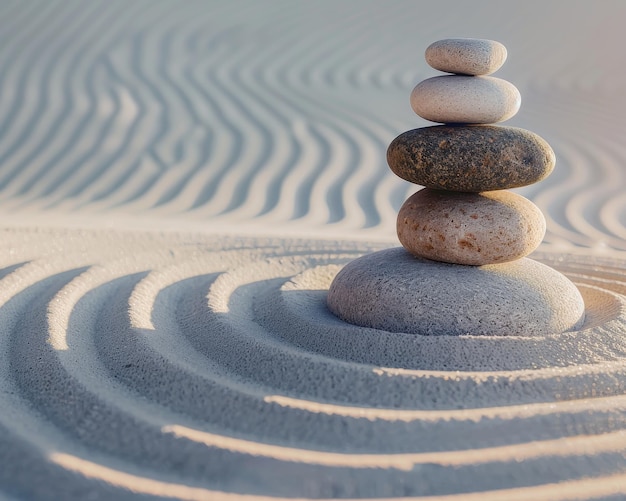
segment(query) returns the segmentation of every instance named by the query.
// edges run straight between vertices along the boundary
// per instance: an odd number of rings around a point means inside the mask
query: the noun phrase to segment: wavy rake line
[[[260,197],[258,196],[256,197],[257,201],[257,204],[263,200],[263,194],[262,192]],[[235,180],[238,173],[236,172],[231,172],[231,177],[234,181]],[[286,119],[284,115],[281,119],[285,124],[290,126],[292,124],[288,124]],[[202,202],[202,199],[195,203],[197,204],[195,205],[199,207]],[[284,172],[278,176],[280,178],[286,173]],[[245,89],[247,94],[252,89]],[[229,189],[224,190],[228,192],[232,191]],[[240,106],[243,110],[246,106]],[[292,162],[288,162],[284,165],[288,165]],[[291,135],[291,132],[287,132],[288,135]],[[298,149],[301,147],[296,144],[296,145]],[[222,189],[224,188],[222,185]],[[215,188],[212,189],[215,190]]]
[[[603,245],[610,248],[626,250],[626,241],[620,238],[614,238],[602,223],[602,219],[599,215],[605,205],[605,201],[613,196],[623,195],[623,189],[615,189],[622,184],[623,174],[620,168],[626,158],[625,150],[618,152],[619,156],[610,154],[610,150],[607,145],[597,144],[592,150],[595,163],[594,167],[601,172],[595,174],[601,181],[587,187],[585,191],[572,196],[565,206],[566,215],[578,232],[589,237],[597,245]]]
[[[37,191],[44,197],[60,185],[60,180],[67,180],[67,170],[56,177],[58,181],[54,184],[54,175],[62,164],[68,148],[72,149],[84,139],[82,127],[92,121],[94,115],[74,118],[79,113],[86,107],[82,99],[85,93],[85,89],[75,86],[83,83],[83,78],[75,80],[69,77],[80,72],[80,64],[84,59],[82,50],[68,51],[68,45],[76,42],[68,39],[51,57],[49,76],[41,81],[41,93],[45,96],[49,94],[52,107],[58,102],[62,103],[62,108],[47,127],[40,143],[21,164],[19,168],[22,172],[14,180],[21,185],[18,195],[24,195],[32,190]],[[99,31],[100,26],[92,21],[97,18],[103,25],[112,26],[111,17],[96,9],[84,17],[81,22],[87,24],[94,24],[94,29]],[[38,190],[36,188],[38,181],[45,181],[47,177],[52,177],[51,187]],[[74,168],[81,164],[70,164],[73,168],[72,173],[77,177],[82,177],[84,170]],[[110,130],[110,124],[106,125],[102,135],[107,134]],[[77,100],[75,96],[80,96]]]
[[[66,115],[86,112],[77,121],[69,120],[61,120],[63,135],[50,144],[43,143],[40,149],[33,151],[43,160],[29,163],[29,166],[22,175],[27,178],[21,185],[21,192],[32,192],[35,186],[42,186],[43,193],[33,195],[37,201],[40,196],[48,197],[60,190],[64,184],[69,184],[68,190],[73,197],[80,189],[72,191],[71,182],[67,183],[68,179],[87,177],[94,179],[98,176],[98,169],[91,173],[84,165],[90,165],[92,156],[102,153],[100,149],[105,138],[112,139],[110,123],[96,139],[91,149],[81,146],[85,143],[84,134],[90,132],[84,130],[86,125],[95,128],[93,135],[99,126],[96,120],[98,112],[103,112],[97,102],[102,94],[106,95],[109,89],[98,85],[95,92],[88,87],[94,83],[93,72],[101,69],[102,60],[98,52],[111,45],[114,36],[112,32],[120,27],[110,20],[119,17],[118,13],[108,10],[102,16],[99,9],[85,18],[86,23],[92,25],[93,29],[103,36],[95,38],[96,44],[88,39],[73,52],[66,50],[58,54],[59,58],[49,58],[55,63],[55,72],[61,78],[66,78],[62,84],[53,86],[46,84],[45,87],[53,92],[63,89],[66,106],[62,112]],[[96,22],[89,22],[94,18],[109,30],[100,30]],[[88,85],[86,91],[76,85],[84,82]],[[52,132],[56,130],[51,127],[48,136],[52,141]],[[70,66],[65,69],[63,64],[67,59]],[[68,176],[70,172],[78,172],[77,176]],[[87,46],[91,52],[78,48]],[[125,111],[118,108],[119,116]],[[74,71],[80,76],[86,78],[76,78]],[[68,196],[65,191],[60,197]],[[85,94],[90,98],[85,102]],[[105,155],[104,169],[107,165]]]
[[[253,174],[258,161],[259,151],[268,158],[272,155],[271,146],[260,141],[250,142],[247,138],[270,133],[270,131],[249,130],[246,118],[248,100],[244,98],[235,98],[235,94],[245,95],[246,91],[237,85],[234,92],[229,90],[233,83],[232,78],[224,75],[235,69],[239,57],[246,57],[240,53],[230,65],[223,66],[221,59],[229,56],[223,52],[234,32],[229,30],[220,32],[204,43],[208,45],[210,57],[204,57],[194,66],[185,68],[181,87],[192,92],[199,102],[204,102],[210,106],[210,113],[214,118],[206,121],[206,127],[211,128],[214,134],[225,136],[220,140],[216,140],[216,146],[207,165],[198,165],[198,171],[186,177],[186,184],[182,193],[171,193],[169,199],[175,196],[182,199],[177,203],[181,211],[190,208],[192,218],[199,215],[194,213],[208,203],[208,214],[217,214],[238,203],[234,198],[239,181],[238,175],[245,177]],[[223,147],[224,138],[228,143],[228,149]],[[216,127],[212,120],[221,125]],[[257,121],[254,126],[259,126],[261,122]],[[262,193],[256,198],[264,198]],[[228,134],[223,133],[226,127]]]
[[[176,126],[178,136],[175,142],[164,140],[158,148],[160,159],[173,158],[166,163],[176,165],[177,176],[160,183],[162,187],[159,194],[152,203],[153,207],[168,206],[172,212],[188,209],[189,199],[178,195],[188,186],[196,184],[198,174],[205,170],[212,156],[216,154],[226,156],[232,155],[232,139],[219,128],[209,126],[212,120],[216,120],[210,110],[214,105],[197,94],[191,86],[181,87],[179,80],[189,67],[197,63],[187,51],[188,40],[192,38],[197,30],[206,28],[186,25],[173,28],[161,42],[159,52],[165,54],[159,66],[158,75],[180,102],[188,116],[181,115],[172,119]],[[180,197],[186,205],[179,209],[171,201]],[[169,145],[171,150],[168,154],[164,153]],[[180,60],[179,65],[168,61]],[[186,32],[192,32],[187,36],[181,36]]]
[[[47,160],[47,168],[43,168],[44,176],[37,172],[33,173],[31,180],[23,188],[24,193],[35,191],[38,185],[43,193],[31,195],[23,202],[23,206],[28,207],[34,204],[43,204],[44,209],[55,208],[64,205],[76,206],[75,198],[78,193],[72,186],[76,183],[67,181],[73,178],[78,182],[86,177],[96,176],[98,171],[91,162],[94,157],[101,154],[105,143],[113,149],[112,156],[123,141],[114,132],[121,124],[125,124],[129,108],[127,99],[115,88],[104,83],[95,83],[101,79],[106,81],[106,65],[103,61],[100,66],[95,66],[86,81],[90,87],[89,94],[93,99],[89,114],[78,124],[86,127],[74,131],[75,139],[82,146],[70,149],[64,148]],[[59,196],[58,191],[68,189],[72,194]],[[57,169],[64,164],[63,172]],[[100,115],[100,121],[94,118]]]
[[[4,64],[10,61],[16,62],[20,60],[19,56],[29,44],[33,42],[33,37],[25,30],[20,29],[26,20],[32,19],[35,12],[40,11],[36,2],[30,2],[26,8],[15,1],[12,5],[16,8],[11,12],[8,2],[4,2],[0,8],[3,9],[2,19],[12,19],[12,23],[3,24],[2,35],[5,41],[11,39],[15,45],[3,43],[1,55],[3,63],[0,67],[0,79],[3,83],[3,92],[0,101],[0,130],[4,134],[11,131],[8,126],[12,123],[11,118],[19,108],[16,94],[24,89],[12,84],[10,78],[14,78],[16,64]]]
[[[60,118],[61,127],[55,130],[52,126],[46,142],[33,152],[34,156],[12,182],[24,194],[35,191],[36,194],[24,197],[35,201],[35,205],[46,204],[46,198],[68,180],[68,172],[75,172],[78,179],[88,171],[84,165],[89,165],[90,159],[98,150],[100,144],[109,133],[114,122],[104,120],[102,124],[95,120],[99,113],[106,113],[115,108],[111,106],[101,107],[107,101],[98,101],[95,96],[99,93],[93,89],[94,81],[100,83],[102,74],[94,76],[94,72],[102,69],[100,58],[94,56],[95,62],[80,51],[75,51],[59,61],[55,61],[56,80],[63,79],[62,83],[45,86],[54,94],[62,89],[64,106],[62,113],[66,118]],[[94,12],[91,17],[98,17],[107,26],[115,26],[104,16],[99,16],[100,12]],[[73,72],[86,75],[84,79],[73,78]],[[102,89],[106,92],[107,88],[96,84],[96,89]],[[63,63],[69,58],[67,69]],[[107,42],[107,37],[103,37],[103,44]],[[81,88],[81,84],[86,84],[86,89]],[[69,120],[70,115],[76,119]]]
[[[67,199],[84,199],[83,205],[92,201],[95,196],[90,194],[90,187],[102,189],[101,184],[106,184],[108,179],[127,175],[130,167],[128,163],[136,161],[137,157],[150,145],[153,136],[159,137],[154,131],[154,117],[158,116],[158,106],[148,103],[146,98],[150,94],[128,82],[119,74],[115,72],[113,57],[106,56],[98,58],[99,67],[89,68],[89,74],[99,69],[106,72],[105,78],[106,84],[102,86],[95,82],[93,94],[96,102],[104,98],[104,111],[110,115],[108,127],[98,138],[93,147],[71,164],[49,182],[45,192],[47,196],[55,195],[55,201],[52,206],[57,205]],[[108,42],[108,46],[112,45],[115,33],[101,37]],[[136,57],[135,46],[130,52],[130,57]],[[141,68],[142,60],[135,60],[137,68]],[[92,166],[91,170],[79,167],[84,164]],[[157,18],[166,14],[157,12],[152,13]],[[95,109],[100,111],[102,105],[95,105]],[[111,104],[106,106],[108,100]]]
[[[63,38],[50,46],[57,64],[40,75],[9,65],[13,74],[20,70],[22,83],[40,80],[46,89],[66,88],[63,104],[47,107],[44,94],[26,114],[14,107],[6,111],[16,133],[5,136],[7,168],[4,179],[7,194],[21,194],[18,201],[9,201],[6,206],[105,210],[111,206],[160,215],[187,214],[197,220],[226,211],[226,218],[251,220],[266,224],[297,219],[317,225],[331,222],[336,227],[392,228],[396,209],[409,190],[387,172],[381,154],[398,125],[331,97],[327,103],[311,92],[316,89],[386,89],[382,83],[402,80],[407,72],[385,58],[386,51],[401,47],[392,36],[363,56],[357,35],[371,25],[371,15],[364,11],[350,18],[353,22],[333,38],[322,33],[300,40],[296,12],[284,8],[272,22],[292,26],[258,53],[246,42],[265,35],[263,29],[226,29],[208,38],[202,35],[204,18],[163,6],[150,10],[151,17],[120,41],[114,40],[118,27],[100,13],[118,15],[120,11],[93,6],[93,12],[80,11],[86,20],[98,18],[102,27],[93,24],[99,43],[87,43],[88,51],[68,50]],[[567,228],[549,233],[549,241],[591,245],[600,238],[620,249],[623,226],[619,200],[599,206],[593,192],[577,193],[563,215],[557,206],[553,224]],[[589,94],[586,84],[578,90],[569,75],[554,81],[527,83],[540,97],[556,84],[563,92],[540,112],[586,114],[588,123],[602,123],[603,117],[596,116],[604,99],[586,100],[570,113],[570,94]],[[605,147],[611,154],[592,148],[584,165],[602,161],[605,180],[597,191],[617,180],[617,165],[623,155],[609,133]],[[383,25],[393,24],[400,31],[410,29],[406,16],[398,23],[394,9],[377,21]],[[572,186],[563,186],[551,206],[563,205]],[[236,6],[217,10],[218,15],[236,21]],[[58,19],[52,18],[51,25],[66,24],[67,11],[58,10]],[[35,44],[27,57],[16,52],[13,59],[23,61],[38,56]],[[343,161],[343,172],[331,183],[328,168],[338,169]],[[38,114],[45,111],[37,129],[25,136]],[[218,92],[206,91],[207,74]],[[24,141],[31,136],[40,142],[35,149]],[[528,187],[531,198],[545,188]],[[104,120],[98,120],[98,110],[107,109]],[[56,130],[48,124],[60,120],[62,126]],[[332,158],[341,160],[333,167],[325,163]],[[205,51],[204,42],[211,44],[212,54]],[[562,143],[567,156],[570,140]],[[612,229],[600,228],[607,219]],[[163,112],[161,122],[155,109]]]
[[[605,199],[605,202],[600,211],[599,217],[606,228],[619,239],[626,240],[626,201],[624,198],[622,193],[617,193],[611,197]]]
[[[38,22],[32,27],[36,33],[40,33],[40,37],[29,37],[21,46],[23,53],[18,52],[15,59],[17,64],[6,65],[7,68],[12,68],[14,76],[10,74],[4,77],[12,79],[13,83],[7,87],[17,90],[14,101],[0,129],[4,132],[2,142],[4,147],[0,155],[0,160],[3,164],[7,164],[29,138],[32,130],[38,123],[38,117],[41,112],[41,104],[42,98],[40,89],[31,90],[41,79],[41,70],[51,65],[38,64],[38,59],[45,54],[45,46],[48,41],[45,37],[49,22],[54,25],[56,16],[67,16],[63,9],[55,10],[48,15],[44,7],[42,12],[43,16],[39,18],[35,18]],[[4,188],[15,174],[15,168],[3,177],[0,185]]]
[[[589,172],[588,166],[593,160],[593,154],[588,152],[588,148],[584,145],[568,143],[564,147],[555,141],[555,150],[559,151],[561,171],[560,173],[561,179],[558,185],[553,185],[557,179],[551,181],[544,189],[533,196],[533,201],[539,206],[546,217],[548,230],[546,239],[551,240],[554,236],[575,245],[590,247],[595,246],[595,239],[579,231],[577,227],[581,209],[573,211],[569,201],[577,194],[581,192],[584,197],[590,183],[594,182],[593,174]],[[594,228],[595,237],[600,232]],[[569,170],[563,171],[563,163]]]
[[[300,66],[292,64],[297,60],[308,59],[302,57],[302,52],[298,51],[292,55],[289,59],[279,59],[269,68],[265,68],[258,75],[256,79],[264,84],[267,92],[274,95],[278,98],[277,89],[284,89],[281,94],[283,100],[288,99],[290,106],[298,112],[303,118],[311,115],[301,108],[310,98],[302,95],[298,96],[298,101],[290,97],[293,93],[289,86],[280,85],[284,82],[275,85],[273,81],[270,85],[268,78],[279,72],[273,70],[274,66],[279,67],[278,64],[282,63],[282,67],[295,67],[296,72]],[[354,156],[360,153],[355,145],[349,148],[354,151]],[[342,213],[337,211],[334,215],[335,218],[342,218]],[[344,134],[340,127],[332,127],[342,135]],[[332,200],[332,187],[328,195]],[[315,106],[319,109],[321,103],[315,103]],[[353,142],[349,135],[346,140]],[[364,144],[360,140],[359,145]],[[289,93],[284,91],[289,89]],[[326,107],[322,103],[322,108]],[[328,119],[324,118],[325,122]]]
[[[158,92],[166,92],[161,98],[164,112],[170,117],[164,123],[164,137],[150,147],[165,165],[172,166],[158,182],[152,187],[148,206],[159,207],[166,205],[194,178],[196,173],[205,166],[209,157],[217,147],[224,148],[224,138],[230,141],[229,137],[221,130],[210,127],[213,104],[202,98],[190,87],[181,86],[179,73],[187,71],[188,67],[198,63],[187,51],[188,40],[193,37],[197,30],[206,30],[206,25],[194,26],[200,22],[182,24],[182,20],[178,19],[162,36],[160,32],[147,37],[145,52],[162,55],[151,71],[150,65],[146,65],[146,82]],[[141,197],[144,193],[138,192],[136,196]],[[181,60],[178,64],[169,61]],[[179,211],[175,206],[170,210]],[[185,35],[186,31],[190,31],[191,35]],[[164,96],[171,96],[167,101]],[[239,133],[234,127],[233,132]]]
[[[99,210],[125,205],[134,210],[145,211],[152,205],[158,206],[157,214],[186,213],[193,197],[194,218],[203,218],[227,209],[231,216],[272,222],[305,217],[314,200],[296,201],[293,193],[310,198],[316,180],[312,163],[305,161],[300,172],[298,159],[303,157],[302,140],[311,141],[310,149],[321,148],[324,156],[329,141],[319,139],[320,130],[302,134],[302,117],[317,116],[321,127],[333,128],[355,147],[350,174],[331,188],[332,205],[329,217],[337,225],[387,227],[405,190],[395,180],[362,159],[379,155],[394,130],[379,117],[370,117],[364,109],[353,109],[336,101],[325,103],[311,97],[311,89],[386,89],[382,82],[401,81],[407,72],[385,57],[386,51],[401,50],[397,37],[382,38],[374,49],[361,43],[358,35],[372,26],[372,10],[365,9],[350,18],[352,22],[332,38],[321,32],[290,44],[300,29],[295,11],[277,6],[274,13],[259,9],[261,27],[272,17],[275,24],[295,26],[269,42],[255,61],[245,37],[265,33],[255,27],[238,33],[226,30],[223,51],[200,62],[198,70],[182,75],[190,63],[189,50],[203,55],[202,40],[203,15],[188,17],[194,9],[173,12],[164,4],[150,10],[150,19],[133,27],[125,39],[113,41],[116,23],[103,23],[103,29],[93,26],[103,43],[89,44],[85,55],[51,43],[59,57],[57,68],[42,75],[25,74],[26,81],[43,78],[52,85],[60,82],[78,96],[73,110],[65,105],[74,103],[66,95],[65,104],[46,117],[74,116],[87,105],[90,110],[75,127],[63,126],[53,136],[47,121],[42,122],[50,139],[32,152],[20,147],[19,156],[38,157],[32,161],[21,160],[9,176],[17,176],[9,186],[18,189],[26,203],[38,205],[41,196],[51,201],[42,205],[73,209],[93,206]],[[276,162],[271,169],[250,159],[237,178],[234,169],[243,130],[252,135],[259,132],[258,145],[285,144],[281,138],[289,138],[291,146],[280,153],[273,146],[265,153]],[[205,78],[200,74],[214,64],[217,80],[238,104],[227,112],[239,116],[219,138],[213,124],[225,121],[215,105],[221,94],[198,99]],[[379,29],[392,25],[400,32],[412,30],[410,16],[397,16],[405,7],[401,5],[374,11]],[[101,98],[117,101],[109,125],[96,129],[93,100]],[[589,94],[586,83],[578,89],[570,73],[539,85],[540,90],[554,84],[568,95],[574,92]],[[77,79],[98,84],[93,72],[105,69],[115,81],[102,88],[84,89]],[[211,144],[219,144],[223,138],[230,142],[218,162],[213,165]],[[237,20],[237,6],[217,9],[214,14],[228,19],[232,26]],[[604,99],[582,101],[577,112],[593,112]],[[104,18],[100,13],[119,13],[118,7],[104,11],[99,5],[89,16],[84,9],[85,19]],[[114,152],[104,155],[99,146],[116,141],[114,131],[120,132]],[[136,106],[136,120],[129,124],[123,122],[124,111]],[[84,144],[87,136],[92,138],[92,150],[80,153],[75,143]],[[197,124],[204,117],[193,109],[197,101],[210,116],[205,123]],[[156,127],[154,109],[162,109],[167,120]],[[291,103],[281,102],[278,83],[283,84]],[[94,165],[93,171],[81,170],[74,177],[67,175],[81,165]],[[251,107],[255,123],[236,111]],[[89,66],[87,54],[99,56],[92,58],[105,66]],[[311,8],[309,14],[320,21],[323,11]],[[49,23],[55,25],[66,23],[66,13]],[[123,53],[130,47],[134,59],[124,61]],[[566,109],[557,97],[551,108]],[[589,232],[584,219],[577,231]],[[332,20],[328,30],[340,24],[339,17]],[[25,124],[32,124],[34,115],[24,116]],[[227,171],[231,184],[220,184]],[[258,186],[261,194],[252,195],[251,186]],[[263,125],[274,124],[265,136]],[[184,56],[185,63],[178,63],[177,56]],[[264,152],[263,146],[258,146],[254,153]],[[323,215],[320,209],[312,220]],[[75,69],[77,78],[69,77]],[[75,197],[76,203],[64,200]]]
[[[204,165],[207,156],[210,152],[204,146],[204,151],[200,157],[196,160],[187,161],[188,169],[179,164],[178,168],[183,173],[173,177],[169,176],[168,183],[159,183],[162,187],[158,190],[162,193],[159,195],[152,194],[151,198],[156,206],[162,207],[173,200],[175,205],[169,204],[176,211],[187,208],[188,202],[176,200],[179,190],[183,189],[188,186],[190,182]],[[180,77],[176,72],[187,71],[186,67],[189,63],[184,67],[176,69],[174,73],[170,75],[172,67],[160,65],[160,73],[170,85],[174,95],[179,96],[185,107],[191,106],[191,102],[187,96],[199,96],[194,87],[201,87],[199,86],[180,86],[181,82]],[[179,37],[176,30],[172,30],[169,35],[172,42],[162,46],[163,41],[156,39],[157,46],[160,50],[164,47],[177,47],[184,54],[180,54],[183,60],[188,59],[188,55],[184,53],[188,45],[187,39]],[[215,108],[215,101],[221,101],[210,95],[204,98],[197,100],[205,110]],[[193,121],[200,120],[208,125],[203,125],[204,128],[210,126],[210,122],[207,122],[206,117],[197,115],[194,112],[195,117],[192,121],[192,127],[198,127],[193,125]],[[228,29],[222,33],[218,33],[215,38],[217,39],[224,35],[228,35],[229,31]],[[233,133],[241,135],[237,127],[232,127]],[[159,148],[165,151],[169,148],[165,143],[162,148],[159,144]],[[190,27],[186,26],[182,28],[177,26],[177,30],[183,31]],[[202,101],[208,100],[210,100],[208,109]],[[180,117],[183,121],[187,119],[186,112]],[[201,28],[193,28],[191,37],[195,37],[194,31]],[[241,150],[243,147],[235,145],[234,150]],[[224,122],[222,113],[222,120],[218,118],[217,122]],[[217,130],[216,134],[222,134],[222,130]],[[235,163],[233,158],[230,163]],[[176,205],[182,206],[178,209]],[[221,144],[215,141],[214,144]],[[173,109],[177,109],[176,105]]]
[[[139,172],[135,175],[136,181],[131,189],[124,189],[123,193],[115,193],[112,199],[115,202],[112,207],[124,207],[132,211],[144,211],[157,206],[160,200],[172,190],[172,186],[179,184],[180,172],[176,169],[169,168],[161,159],[161,155],[149,151],[140,158],[141,171],[152,172],[149,177]],[[221,128],[206,132],[208,125],[195,126],[190,124],[190,130],[195,131],[187,144],[199,143],[206,137],[207,145],[201,146],[197,144],[197,148],[189,150],[185,163],[182,167],[194,165],[205,162],[205,155],[215,155],[217,162],[229,165],[234,163],[241,149],[240,131],[228,126],[228,121],[217,113],[215,120],[222,124]],[[220,144],[216,155],[208,150],[209,145]],[[195,99],[199,106],[204,105],[205,99]],[[204,113],[205,119],[212,116],[208,113]],[[200,157],[195,153],[200,149]],[[155,106],[146,108],[150,111]],[[226,156],[226,161],[220,156]],[[207,110],[207,105],[202,107]],[[210,133],[210,138],[205,135]]]
[[[613,187],[600,197],[602,202],[597,215],[597,223],[601,227],[612,237],[617,239],[622,242],[626,241],[626,199],[623,194],[624,189],[618,188],[624,184],[625,173],[622,167],[626,158],[626,150],[621,144],[616,141],[612,142],[603,145],[613,161],[610,165],[612,165],[614,170],[610,173],[614,181]]]
[[[225,65],[218,65],[219,70],[210,73],[212,88],[220,93],[220,106],[224,112],[228,114],[232,124],[231,130],[236,131],[236,137],[241,141],[237,148],[241,148],[236,154],[235,163],[224,167],[223,173],[217,181],[217,187],[212,190],[215,195],[211,201],[213,206],[211,212],[222,213],[231,211],[248,199],[250,187],[263,170],[272,169],[271,159],[281,165],[284,161],[279,152],[277,156],[274,146],[276,132],[264,126],[264,119],[275,125],[271,115],[265,114],[263,108],[246,95],[247,91],[230,73],[235,71],[240,61],[253,56],[254,50],[240,52]],[[259,194],[251,197],[253,203],[263,202],[265,193],[261,190]],[[198,87],[203,85],[202,74],[194,78]],[[196,199],[193,206],[197,207],[203,203]],[[235,83],[235,91],[228,89]],[[287,149],[291,148],[291,143],[287,140]],[[227,75],[222,83],[222,73]],[[198,70],[204,70],[202,65]]]
[[[298,96],[293,106],[304,107],[302,113],[306,116],[317,116],[317,110],[321,108],[328,112],[317,119],[325,122],[332,116],[343,119],[341,126],[355,131],[354,136],[363,138],[359,143],[363,152],[353,173],[342,185],[354,185],[341,197],[346,203],[354,201],[348,210],[348,214],[364,212],[365,221],[359,223],[357,219],[354,225],[378,227],[381,220],[379,213],[384,214],[384,221],[395,219],[395,205],[399,205],[402,201],[389,195],[400,183],[383,167],[385,163],[381,152],[385,150],[387,141],[397,131],[385,123],[385,119],[379,116],[373,117],[362,109],[358,111],[351,109],[342,102],[325,103],[313,98],[311,92],[306,90],[310,85],[308,75],[310,71],[321,69],[326,70],[319,78],[323,84],[333,87],[339,85],[342,80],[340,76],[345,68],[350,66],[349,61],[358,59],[360,45],[347,39],[346,44],[340,43],[342,58],[333,57],[333,45],[328,43],[328,39],[315,41],[314,47],[319,55],[317,58],[299,57],[285,61],[281,68],[273,72],[267,71],[262,75],[274,87],[290,89],[289,95]],[[363,82],[358,85],[350,84],[356,91],[368,83]],[[365,29],[360,23],[354,22],[355,31]],[[381,201],[380,205],[372,203],[375,198]],[[386,68],[382,66],[378,69],[384,73]],[[367,19],[363,19],[363,24],[367,26]],[[366,151],[374,146],[372,153]],[[352,46],[348,50],[345,45]],[[374,65],[376,60],[369,63]],[[378,157],[378,161],[371,160]]]
[[[308,61],[297,51],[292,57],[281,61],[282,65],[267,69],[258,75],[257,80],[263,83],[268,93],[278,95],[276,89],[288,89],[286,95],[290,105],[304,117],[311,116],[318,116],[318,128],[330,119],[339,122],[333,129],[343,135],[348,132],[346,139],[351,144],[350,149],[355,160],[351,161],[350,168],[337,182],[335,186],[328,186],[324,198],[333,205],[330,222],[342,221],[349,225],[361,226],[374,226],[380,219],[367,195],[371,181],[366,178],[374,175],[374,182],[376,186],[381,171],[371,167],[377,165],[368,159],[377,159],[382,142],[378,139],[379,131],[373,131],[369,124],[360,123],[347,113],[344,107],[329,103],[324,103],[311,98],[310,92],[305,92],[301,89],[294,88],[292,74],[297,77],[304,70],[302,60]],[[343,215],[363,213],[352,221],[345,220]],[[353,200],[357,203],[344,210],[342,205]],[[339,144],[335,143],[331,152],[334,157]],[[285,197],[283,194],[278,201],[285,207]],[[313,206],[316,200],[311,196],[309,206]],[[351,195],[339,192],[338,189],[350,191]],[[319,110],[323,110],[323,114],[319,115]],[[314,186],[307,193],[314,191]],[[282,193],[289,191],[283,189]]]
[[[583,136],[577,142],[575,137],[570,137],[565,144],[553,141],[558,160],[558,170],[550,178],[529,190],[525,189],[520,191],[537,203],[543,210],[548,219],[548,239],[553,239],[555,234],[567,241],[589,247],[604,246],[617,249],[624,249],[624,242],[615,236],[603,223],[602,219],[608,215],[603,207],[607,200],[619,195],[621,182],[623,178],[620,167],[624,153],[622,148],[611,142],[596,141],[590,144]],[[612,217],[619,218],[619,209]],[[601,211],[605,216],[600,216]]]

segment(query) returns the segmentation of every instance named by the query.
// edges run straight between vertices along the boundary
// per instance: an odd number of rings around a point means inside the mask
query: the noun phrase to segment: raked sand
[[[355,2],[308,2],[5,2],[0,5],[0,382],[0,499],[254,499],[411,497],[423,500],[626,499],[626,148],[623,137],[626,100],[622,33],[626,7],[620,2]],[[325,299],[332,278],[344,264],[363,254],[399,245],[394,235],[396,211],[415,188],[392,174],[385,163],[385,148],[400,132],[429,124],[411,112],[408,93],[418,81],[438,74],[424,63],[423,51],[432,41],[451,36],[491,38],[506,44],[510,57],[496,76],[512,81],[522,94],[521,112],[505,124],[538,132],[555,150],[558,165],[549,179],[518,191],[543,210],[548,226],[545,242],[533,257],[561,271],[577,284],[586,301],[586,323],[574,332],[537,336],[422,336],[360,328],[340,321],[327,310]]]

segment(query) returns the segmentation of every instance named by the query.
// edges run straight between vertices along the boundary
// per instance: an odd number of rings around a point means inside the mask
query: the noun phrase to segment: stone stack
[[[526,198],[507,190],[536,183],[550,174],[555,164],[554,153],[546,141],[534,133],[520,128],[492,125],[514,116],[520,107],[521,97],[515,86],[504,80],[488,76],[500,68],[506,59],[507,49],[496,41],[473,39],[449,39],[436,42],[426,49],[426,60],[433,68],[452,74],[430,78],[419,83],[411,93],[411,106],[419,116],[444,125],[415,129],[401,134],[388,146],[387,159],[391,170],[401,178],[425,187],[406,200],[399,212],[397,223],[398,238],[405,250],[393,249],[368,255],[349,263],[335,278],[329,290],[327,303],[332,312],[343,320],[362,326],[417,334],[536,335],[572,330],[580,326],[584,318],[584,303],[578,289],[565,277],[551,268],[525,257],[541,243],[547,227],[542,212]]]
[[[449,39],[433,43],[426,51],[426,60],[433,68],[454,74],[430,78],[419,83],[411,94],[411,106],[418,115],[428,120],[449,125],[416,129],[403,133],[390,144],[387,155],[388,163],[392,171],[404,180],[427,187],[408,199],[399,212],[397,230],[400,243],[414,255],[453,264],[482,265],[511,261],[529,255],[541,242],[545,233],[545,220],[540,210],[530,201],[509,191],[499,191],[535,183],[549,175],[555,164],[555,156],[548,143],[532,132],[512,127],[482,125],[503,121],[515,115],[520,107],[521,97],[516,87],[504,80],[487,76],[499,69],[506,59],[507,51],[503,45],[495,41],[471,39]]]

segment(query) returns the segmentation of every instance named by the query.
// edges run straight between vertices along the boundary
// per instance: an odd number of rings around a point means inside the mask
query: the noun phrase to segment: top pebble
[[[449,73],[478,76],[492,74],[503,65],[507,57],[507,51],[504,45],[496,41],[481,39],[457,38],[436,41],[426,49],[425,58],[428,64],[435,69]]]

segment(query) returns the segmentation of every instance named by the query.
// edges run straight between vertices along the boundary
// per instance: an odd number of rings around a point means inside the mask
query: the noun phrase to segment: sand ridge
[[[598,499],[626,497],[624,362],[626,322],[626,150],[623,139],[625,73],[621,72],[623,7],[620,2],[474,2],[352,1],[293,2],[289,0],[217,2],[35,0],[0,4],[0,264],[0,499],[271,499],[412,497],[423,500]],[[551,144],[558,158],[554,173],[540,184],[518,190],[541,208],[547,219],[547,238],[535,258],[560,270],[579,286],[587,304],[585,326],[576,332],[535,337],[419,336],[355,328],[336,319],[325,307],[326,289],[342,265],[363,254],[396,245],[396,211],[415,188],[393,175],[385,164],[385,148],[398,133],[427,124],[411,112],[406,97],[417,81],[435,75],[423,62],[422,52],[432,41],[451,36],[491,38],[506,44],[510,57],[499,74],[519,87],[525,105],[509,124],[537,132]]]
[[[547,241],[561,245],[626,249],[624,188],[626,153],[621,135],[621,118],[625,113],[622,72],[614,71],[614,61],[620,59],[619,29],[611,30],[622,9],[611,2],[593,9],[584,2],[556,2],[537,17],[533,2],[498,7],[488,0],[447,9],[442,5],[416,5],[401,1],[355,9],[350,1],[338,6],[324,2],[297,8],[282,0],[259,6],[253,2],[174,5],[140,0],[129,7],[125,2],[33,2],[29,8],[7,2],[0,18],[0,28],[15,38],[0,51],[4,89],[0,96],[0,213],[42,221],[62,217],[128,218],[139,217],[170,224],[251,225],[263,229],[337,236],[382,235],[393,240],[396,211],[414,188],[393,175],[385,166],[385,149],[400,132],[428,124],[410,111],[406,97],[417,81],[438,74],[423,61],[423,48],[441,37],[456,33],[502,40],[509,49],[509,57],[499,74],[519,87],[524,100],[523,111],[507,123],[537,132],[555,148],[557,170],[539,186],[521,189],[548,217]],[[557,29],[564,7],[577,22],[569,29]]]
[[[186,500],[221,494],[280,497],[363,497],[452,495],[473,492],[478,474],[482,491],[505,489],[507,495],[535,486],[538,498],[567,499],[568,486],[577,485],[592,497],[599,487],[592,479],[621,474],[621,452],[626,446],[621,423],[626,402],[621,391],[625,375],[622,336],[626,322],[626,268],[623,260],[570,255],[560,269],[562,254],[546,253],[536,256],[563,271],[582,288],[591,318],[580,331],[532,339],[471,336],[419,336],[355,328],[336,319],[325,307],[325,288],[343,264],[364,252],[382,248],[361,243],[284,239],[80,230],[10,230],[2,233],[2,258],[0,321],[5,329],[1,338],[0,400],[5,411],[0,417],[3,463],[13,465],[0,473],[0,484],[5,492],[45,499],[48,486],[26,481],[32,471],[54,485],[56,495],[72,496],[93,491],[118,496],[161,493]],[[556,497],[548,484],[561,483],[562,495]],[[516,485],[498,480],[515,472]]]

